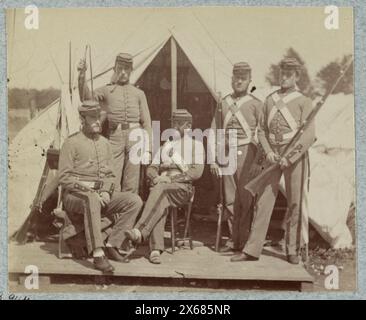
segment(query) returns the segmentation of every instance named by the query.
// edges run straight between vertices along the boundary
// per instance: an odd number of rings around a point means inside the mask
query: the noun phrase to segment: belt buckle
[[[278,142],[282,142],[283,140],[283,134],[277,133],[274,134],[275,138],[275,141]]]
[[[129,123],[121,123],[121,130],[126,130],[130,128]]]

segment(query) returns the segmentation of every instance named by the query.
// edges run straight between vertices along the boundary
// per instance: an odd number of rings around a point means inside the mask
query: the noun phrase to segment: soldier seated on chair
[[[63,190],[62,198],[65,210],[73,214],[77,213],[83,216],[85,235],[88,253],[93,255],[95,268],[105,272],[111,272],[114,268],[109,262],[105,254],[111,259],[118,261],[125,261],[118,251],[125,239],[124,231],[132,227],[142,206],[142,202],[138,195],[128,192],[114,192],[115,176],[112,166],[112,153],[110,145],[107,139],[100,135],[101,126],[100,121],[100,107],[97,101],[84,101],[79,108],[79,112],[81,123],[81,131],[74,134],[65,140],[60,153],[59,172],[59,181]],[[104,245],[101,229],[101,217],[107,217],[114,223],[111,232]]]
[[[172,121],[172,125],[174,129],[175,135],[172,140],[168,140],[160,149],[152,164],[148,168],[146,173],[151,185],[150,193],[143,210],[141,217],[136,224],[134,228],[125,232],[126,236],[135,243],[140,243],[149,238],[150,244],[150,262],[157,264],[161,263],[160,256],[164,249],[164,229],[168,210],[166,210],[169,206],[178,207],[188,203],[192,196],[193,189],[192,182],[200,178],[203,172],[204,166],[204,150],[202,142],[193,139],[189,134],[192,124],[192,116],[186,109],[179,109],[173,112]],[[154,164],[157,162],[161,164]]]

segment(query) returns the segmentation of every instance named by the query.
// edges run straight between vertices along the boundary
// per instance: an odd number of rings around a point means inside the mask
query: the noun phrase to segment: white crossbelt
[[[252,132],[249,125],[240,110],[245,103],[252,100],[253,99],[250,95],[246,95],[238,100],[236,104],[233,99],[229,95],[226,99],[227,102],[230,107],[235,106],[238,112],[234,113],[229,109],[225,116],[223,124],[223,128],[224,126],[225,130],[231,118],[234,117],[239,121],[240,125],[248,138],[244,139],[240,139],[240,144],[243,144],[248,143],[252,141]],[[240,103],[240,107],[236,107],[239,105]]]
[[[285,119],[292,131],[296,131],[298,127],[298,125],[296,121],[288,109],[286,104],[302,95],[299,91],[295,91],[282,98],[279,96],[277,92],[275,92],[272,96],[273,101],[274,99],[275,104],[272,108],[268,117],[268,128],[275,114],[279,111]],[[282,106],[278,104],[282,102]],[[282,136],[285,137],[285,134]]]
[[[168,141],[163,145],[162,150],[163,152],[163,149],[165,153],[171,149],[174,152],[172,153],[174,154],[170,155],[169,160],[173,163],[184,173],[188,171],[189,169],[189,167],[185,164],[183,159],[180,154],[176,151],[174,147],[178,146],[173,143],[176,141],[170,142],[172,141]],[[183,143],[183,141],[181,140],[179,140],[179,146],[181,150],[181,143]]]

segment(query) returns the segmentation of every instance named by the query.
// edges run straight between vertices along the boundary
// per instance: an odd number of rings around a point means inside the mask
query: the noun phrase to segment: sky
[[[72,47],[73,65],[83,54],[85,44],[89,43],[93,47],[94,72],[102,71],[111,66],[112,62],[108,58],[123,50],[123,44],[138,29],[144,28],[145,22],[158,13],[164,19],[174,22],[171,18],[177,10],[182,17],[194,14],[199,20],[205,31],[232,62],[247,61],[252,67],[257,86],[265,86],[265,77],[270,65],[279,61],[287,48],[292,47],[299,52],[305,62],[312,79],[322,67],[334,60],[353,52],[353,15],[352,8],[339,8],[339,30],[329,30],[325,28],[324,21],[327,15],[322,7],[281,8],[277,7],[195,7],[193,8],[133,8],[39,9],[39,30],[27,30],[24,24],[25,14],[24,9],[7,10],[8,87],[37,88],[60,87],[62,82],[66,82],[68,75],[68,47],[71,40]],[[148,27],[145,33],[147,38],[153,35],[153,28]],[[144,39],[141,39],[141,49],[144,49]]]

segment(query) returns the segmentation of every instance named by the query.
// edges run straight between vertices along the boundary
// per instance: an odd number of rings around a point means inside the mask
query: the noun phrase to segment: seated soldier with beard
[[[164,251],[164,230],[167,212],[167,208],[171,206],[178,207],[185,204],[191,199],[193,190],[192,182],[200,178],[202,175],[204,167],[204,148],[202,142],[193,139],[189,134],[192,124],[192,116],[186,109],[179,109],[173,112],[172,121],[175,135],[173,140],[169,140],[160,148],[158,156],[161,157],[161,162],[154,160],[147,170],[147,175],[151,185],[150,193],[145,205],[141,216],[134,228],[126,231],[125,234],[133,243],[140,243],[149,238],[150,242],[150,253],[149,262],[156,264],[161,264],[160,254]],[[155,164],[154,162],[158,162],[162,164]]]
[[[125,260],[118,251],[125,239],[124,231],[132,227],[142,206],[142,202],[138,195],[128,192],[118,192],[114,190],[116,176],[112,167],[112,154],[111,147],[107,139],[100,135],[101,126],[100,121],[100,107],[97,101],[84,101],[79,108],[79,113],[82,127],[81,131],[71,136],[65,140],[60,153],[59,170],[59,179],[63,192],[62,196],[64,207],[71,221],[75,220],[73,216],[83,217],[86,242],[88,251],[93,256],[95,268],[104,272],[110,272],[114,270],[105,255],[114,260],[124,262]],[[101,219],[104,215],[112,221],[113,227],[105,243],[103,241],[101,226]]]

